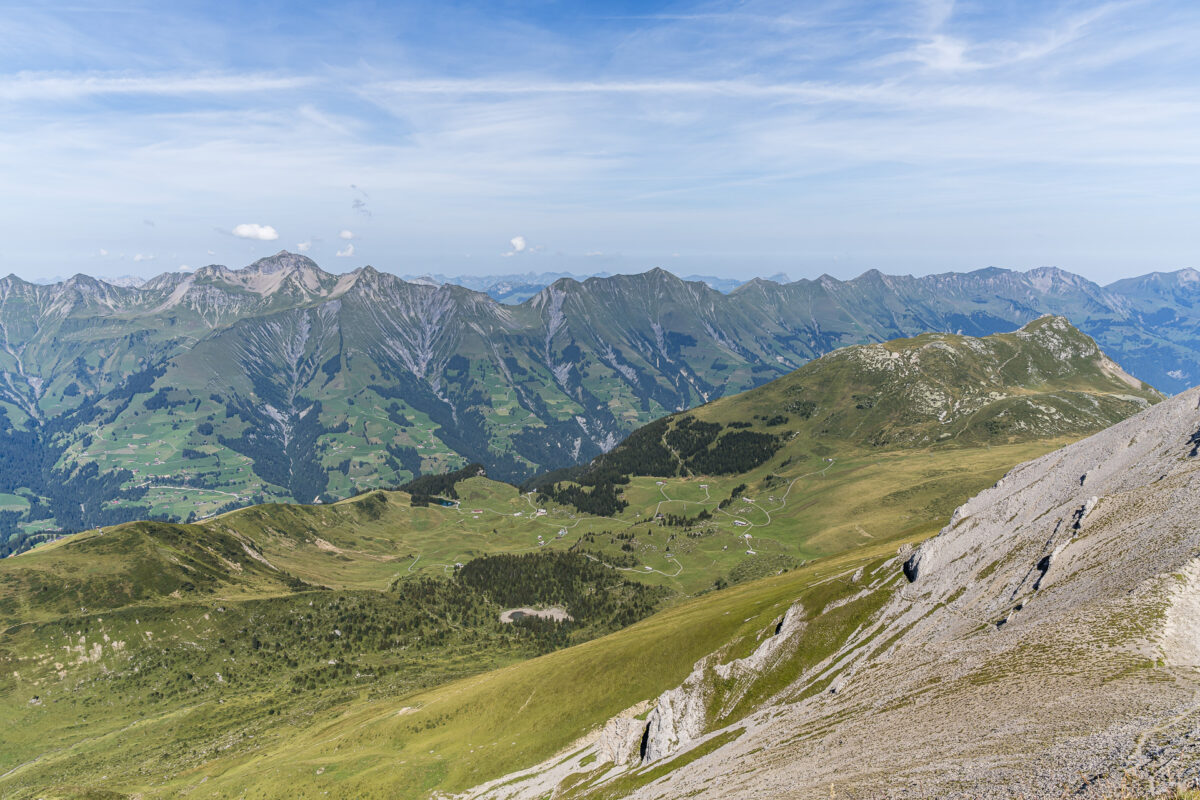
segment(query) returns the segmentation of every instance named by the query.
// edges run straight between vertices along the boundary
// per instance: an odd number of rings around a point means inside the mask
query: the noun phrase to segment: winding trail
[[[732,514],[721,508],[714,509],[734,521],[743,523],[739,527],[747,530],[769,526],[773,521],[772,515],[786,508],[788,495],[798,481],[817,475],[824,475],[836,464],[836,459],[830,459],[824,468],[795,477],[788,484],[777,505],[769,509],[753,501],[747,501],[765,516],[766,522],[755,524],[740,514]],[[665,559],[674,562],[677,568],[676,572],[670,573],[643,564],[638,567],[616,567],[588,553],[584,553],[585,557],[615,570],[643,574],[650,571],[673,579],[684,573],[684,566],[674,555]],[[579,517],[569,522],[563,520],[530,516],[524,520],[561,529],[574,529],[584,521],[585,517]],[[664,481],[657,486],[663,499],[656,504],[654,515],[660,513],[661,506],[667,503],[680,503],[685,505],[705,505],[705,501],[694,501],[672,498],[666,492],[667,485]],[[505,553],[516,553],[534,551],[553,544],[557,540],[553,538],[541,544],[501,551]],[[514,516],[511,511],[500,511],[480,504],[479,511],[510,519]],[[594,520],[603,519],[630,526],[638,523],[610,516],[596,517],[588,515],[586,519]],[[463,508],[461,499],[451,507],[461,515],[478,516]],[[521,495],[535,514],[538,510],[532,499],[533,491]],[[429,563],[429,566],[440,567],[448,574],[453,568],[453,564]],[[422,556],[418,553],[406,571],[411,574]],[[764,537],[750,537],[745,539],[747,548],[753,549],[753,540]],[[705,484],[706,501],[711,502],[711,493]],[[775,541],[767,537],[766,541]]]

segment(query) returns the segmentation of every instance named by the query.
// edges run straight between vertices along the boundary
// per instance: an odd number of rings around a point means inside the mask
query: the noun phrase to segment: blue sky
[[[853,276],[873,266],[891,274],[1055,264],[1099,280],[1200,264],[1200,4],[1188,2],[952,2],[487,2],[483,3],[0,3],[0,275],[149,274],[212,262],[238,266],[279,249],[301,250],[338,273],[369,263],[395,272],[635,271],[661,265],[679,273]]]

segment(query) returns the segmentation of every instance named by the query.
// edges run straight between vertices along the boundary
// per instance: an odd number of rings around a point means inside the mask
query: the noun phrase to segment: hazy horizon
[[[777,280],[787,277],[787,282],[816,279],[828,275],[843,281],[852,280],[872,271],[878,271],[886,275],[922,277],[931,275],[953,273],[964,274],[987,269],[1001,269],[1024,273],[1038,269],[1063,269],[1054,265],[1015,267],[991,265],[970,268],[919,272],[893,272],[871,267],[849,274],[839,275],[829,271],[798,275],[781,270],[773,272],[757,271],[751,273],[741,270],[738,276],[683,270],[672,264],[653,264],[640,268],[597,269],[591,272],[552,269],[515,271],[461,272],[452,274],[436,270],[416,271],[403,271],[365,263],[353,266],[325,263],[309,254],[299,253],[311,259],[325,272],[340,275],[368,267],[409,279],[429,278],[454,279],[471,279],[478,281],[524,278],[533,280],[566,277],[582,280],[593,277],[642,274],[657,269],[662,269],[682,279],[709,279],[744,283],[757,278]],[[80,273],[94,278],[118,280],[132,278],[148,280],[170,272],[191,272],[206,266],[221,266],[236,270],[246,268],[256,261],[283,252],[294,252],[285,249],[259,257],[244,264],[224,264],[213,262],[183,269],[156,269],[144,263],[131,265],[130,270],[103,272],[81,270],[34,277],[0,269],[0,274],[11,274],[30,283],[50,284],[64,281]],[[1154,274],[1167,274],[1196,269],[1186,266],[1120,275],[1095,283],[1104,286],[1119,281]],[[1063,270],[1077,275],[1073,270]]]

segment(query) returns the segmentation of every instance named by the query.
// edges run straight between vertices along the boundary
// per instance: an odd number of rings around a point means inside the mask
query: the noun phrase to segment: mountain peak
[[[1035,339],[1044,344],[1050,337],[1065,343],[1084,344],[1089,355],[1093,352],[1099,352],[1099,348],[1091,338],[1077,328],[1065,316],[1050,314],[1046,314],[1027,323],[1016,332],[1019,337],[1030,339]]]
[[[292,253],[286,250],[282,250],[275,254],[257,260],[244,269],[260,274],[273,274],[277,272],[302,270],[303,269],[321,271],[318,265],[312,260],[305,256]]]
[[[1059,286],[1067,286],[1075,288],[1085,287],[1091,283],[1086,278],[1054,266],[1045,266],[1028,270],[1024,273],[1027,278],[1039,291],[1048,292]]]
[[[1050,314],[1045,314],[1023,325],[1019,330],[1024,331],[1031,332],[1045,328],[1067,331],[1067,330],[1079,332],[1070,322],[1066,317],[1060,315]]]

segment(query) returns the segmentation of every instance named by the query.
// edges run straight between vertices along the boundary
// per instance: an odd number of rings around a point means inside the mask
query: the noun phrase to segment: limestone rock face
[[[642,760],[643,764],[653,763],[681,749],[704,733],[707,708],[704,675],[705,660],[701,660],[681,685],[660,695],[648,719]]]
[[[1199,458],[1191,455],[1190,438],[1200,426],[1199,390],[1192,390],[1080,442],[1014,468],[1004,478],[957,509],[949,525],[919,548],[905,565],[913,584],[887,611],[897,612],[903,604],[947,602],[976,620],[999,622],[1017,612],[1028,617],[1068,613],[1084,604],[1124,594],[1154,576],[1182,571],[1196,556],[1200,532],[1194,521],[1200,517]],[[959,635],[976,624],[963,616],[934,614],[918,627],[925,635],[939,640]]]
[[[629,717],[614,717],[606,723],[596,744],[597,760],[601,763],[611,763],[617,766],[623,766],[638,759],[647,722]]]
[[[787,651],[783,646],[796,634],[800,633],[805,628],[803,609],[798,603],[790,607],[776,626],[773,635],[765,639],[750,656],[727,663],[715,665],[714,672],[721,678],[726,680],[741,677],[752,677],[772,664],[778,656],[787,656]]]

